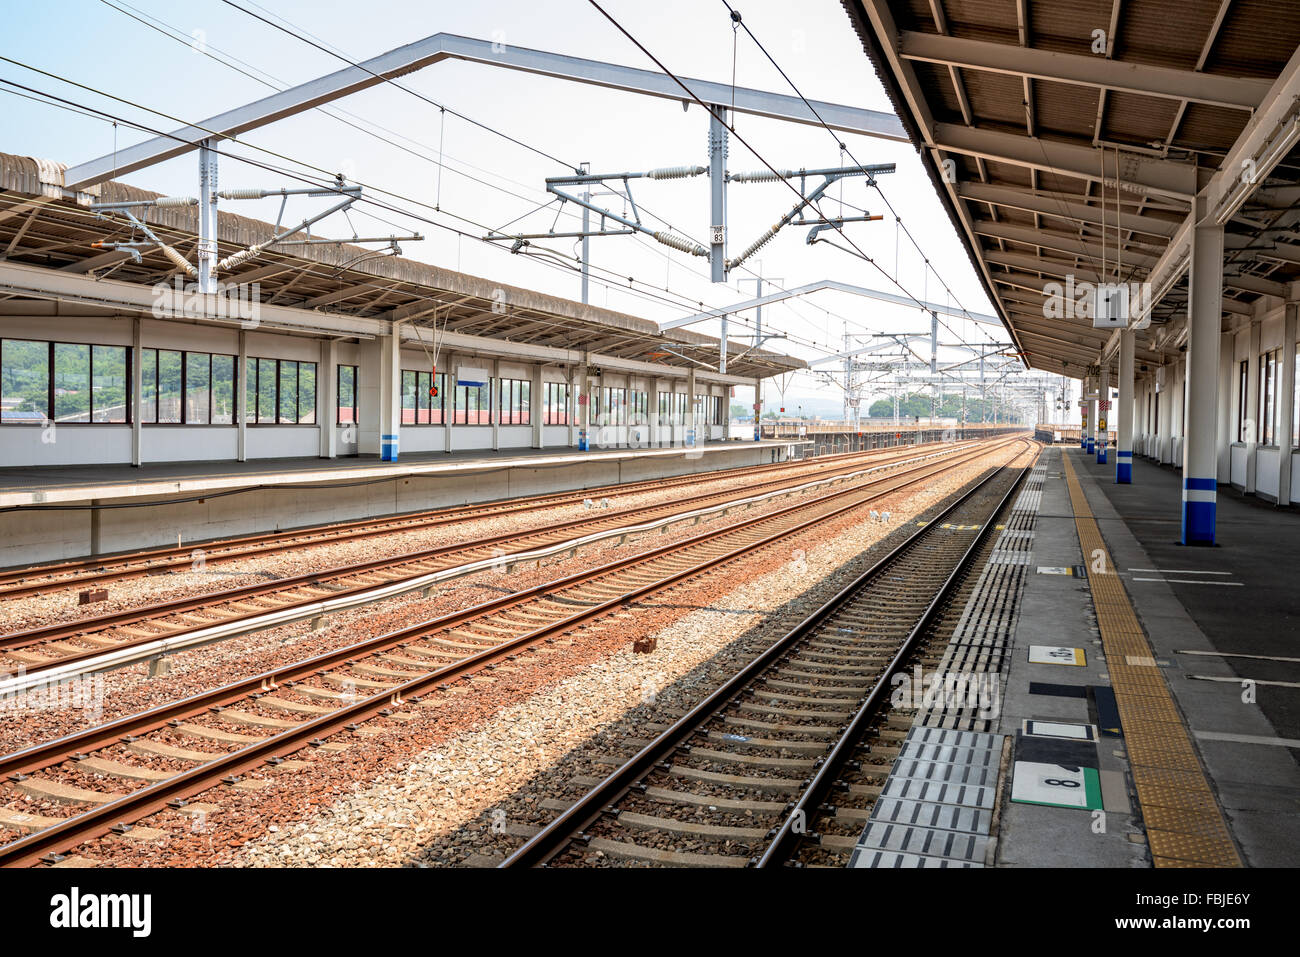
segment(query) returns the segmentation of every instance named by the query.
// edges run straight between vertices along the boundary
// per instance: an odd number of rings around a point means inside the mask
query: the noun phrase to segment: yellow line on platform
[[[1089,506],[1068,452],[1062,449],[1062,459],[1092,597],[1135,782],[1155,867],[1239,867],[1243,866],[1204,771],[1149,644]]]

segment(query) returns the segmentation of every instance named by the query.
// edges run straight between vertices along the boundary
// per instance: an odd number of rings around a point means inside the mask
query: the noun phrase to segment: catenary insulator
[[[235,253],[218,263],[216,269],[222,272],[228,271],[248,260],[257,257],[264,251],[264,245],[255,245],[239,252]]]
[[[780,170],[775,173],[767,170],[760,170],[731,174],[730,179],[737,182],[771,182],[790,178],[795,175],[793,170]]]
[[[708,256],[708,250],[696,243],[684,238],[665,231],[658,231],[653,234],[653,238],[665,245],[696,256]]]
[[[161,249],[165,256],[192,278],[197,278],[198,273],[196,267],[187,260],[175,249],[168,245],[161,245]]]
[[[153,206],[157,208],[178,207],[184,207],[193,206],[198,204],[198,199],[194,197],[180,196],[172,197],[161,197],[153,201]]]
[[[234,200],[262,199],[269,195],[267,191],[253,188],[242,188],[231,190],[221,191],[217,194],[220,198]]]
[[[737,257],[731,260],[728,268],[732,268],[750,257],[774,237],[781,228],[781,224],[776,224],[766,231]]]
[[[679,166],[653,169],[646,174],[647,178],[659,180],[691,177],[701,175],[707,172],[707,168],[703,166]]]

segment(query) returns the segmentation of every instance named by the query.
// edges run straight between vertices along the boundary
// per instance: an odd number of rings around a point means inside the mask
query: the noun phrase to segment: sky
[[[222,148],[221,188],[303,186],[293,175],[340,171],[372,200],[315,227],[325,237],[422,233],[424,241],[401,243],[405,257],[577,300],[580,277],[555,258],[511,255],[509,245],[481,242],[488,229],[537,232],[575,229],[579,220],[547,204],[544,180],[586,161],[594,172],[644,171],[659,166],[706,165],[708,116],[701,107],[458,61],[446,61],[388,84],[251,132]],[[896,163],[896,173],[879,177],[881,189],[919,245],[919,252],[862,179],[844,181],[843,201],[887,219],[845,226],[846,233],[877,265],[825,244],[805,245],[806,227],[787,227],[724,285],[709,282],[707,261],[667,249],[645,236],[593,238],[591,302],[659,322],[753,297],[757,272],[787,288],[827,278],[899,293],[890,276],[916,297],[992,313],[969,259],[911,145],[741,114],[734,126],[763,159],[732,138],[729,170]],[[254,100],[345,67],[347,63],[220,0],[49,0],[40,4],[8,4],[0,56],[45,71],[55,79],[0,59],[0,78],[164,131]],[[443,2],[375,0],[362,4],[301,0],[234,0],[239,6],[357,62],[441,31],[652,70],[654,64],[588,0]],[[892,108],[839,0],[734,2],[747,25],[804,96],[887,112]],[[600,6],[679,76],[729,83],[733,83],[792,95],[790,85],[743,30],[736,32],[723,0],[605,0]],[[922,311],[829,291],[764,309],[763,326],[788,336],[765,346],[810,360],[843,349],[844,334],[929,331]],[[0,151],[76,164],[151,137],[135,128],[26,99],[0,83]],[[633,197],[647,222],[703,241],[710,223],[708,181],[633,181]],[[795,196],[781,184],[730,184],[728,251],[734,255],[789,209]],[[130,184],[173,195],[197,194],[197,156],[189,154],[121,177]],[[840,389],[804,372],[768,391],[798,398],[840,399]],[[1001,329],[947,318],[940,340],[1005,341]],[[223,209],[275,221],[279,202],[223,202]],[[285,218],[318,212],[326,200],[292,199]],[[577,244],[559,238],[543,243],[572,266]],[[751,335],[752,313],[729,328],[732,339]],[[941,348],[939,361],[960,361],[970,354]],[[838,185],[822,212],[838,215]],[[623,197],[604,196],[612,211],[624,213]],[[718,325],[706,321],[691,328],[716,336]]]

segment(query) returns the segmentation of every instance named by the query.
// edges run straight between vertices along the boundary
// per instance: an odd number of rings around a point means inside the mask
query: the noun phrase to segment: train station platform
[[[0,567],[290,528],[434,508],[778,462],[792,457],[805,443],[796,440],[716,441],[690,447],[577,449],[521,449],[410,454],[393,463],[370,458],[256,460],[242,463],[187,463],[0,469]]]
[[[1299,515],[1230,493],[1218,495],[1219,548],[1180,546],[1181,480],[1177,472],[1137,460],[1131,485],[1114,485],[1114,465],[1099,466],[1078,448],[1045,447],[957,626],[941,672],[980,671],[982,698],[939,700],[919,714],[860,841],[852,866],[1143,867],[1293,866],[1300,850],[1300,660],[1294,649],[1298,624],[1289,572]]]

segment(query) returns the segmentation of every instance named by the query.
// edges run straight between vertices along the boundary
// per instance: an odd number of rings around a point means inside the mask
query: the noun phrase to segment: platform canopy
[[[446,345],[463,351],[497,345],[500,354],[526,358],[577,360],[585,354],[625,361],[628,369],[682,375],[690,368],[719,380],[719,339],[682,329],[662,330],[651,320],[477,277],[397,256],[375,256],[375,250],[345,244],[278,247],[218,278],[228,285],[259,283],[264,329],[310,335],[374,337],[401,326],[403,337],[431,342],[435,332]],[[157,247],[143,250],[139,264],[122,250],[102,251],[91,246],[97,241],[129,239],[129,225],[96,218],[88,202],[118,203],[159,196],[116,181],[89,187],[92,196],[63,188],[62,165],[0,152],[0,314],[101,315],[149,309],[153,287],[178,275],[178,270]],[[727,381],[738,381],[783,374],[806,366],[803,360],[730,340]],[[138,214],[161,239],[192,260],[197,237],[197,212],[194,207],[138,207]],[[272,238],[274,225],[222,211],[218,218],[219,254],[222,258]]]
[[[1137,360],[1147,363],[1180,346],[1170,321],[1184,317],[1191,199],[1205,195],[1214,218],[1225,223],[1224,316],[1253,315],[1260,296],[1286,297],[1300,270],[1300,165],[1295,162],[1297,96],[1300,92],[1300,20],[1282,4],[1211,0],[842,0],[851,19],[962,240],[991,300],[1031,367],[1078,376],[1117,346],[1112,329],[1094,329],[1091,315],[1052,315],[1044,306],[1056,283],[1150,283],[1152,308],[1138,312]]]

